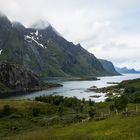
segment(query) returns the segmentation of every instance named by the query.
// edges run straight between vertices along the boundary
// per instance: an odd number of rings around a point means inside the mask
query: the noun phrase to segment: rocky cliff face
[[[15,22],[17,23],[11,23],[10,20],[9,21],[7,17],[2,16],[1,18],[0,16],[0,62],[6,61],[12,63],[19,64],[33,71],[39,75],[44,76],[84,76],[88,75],[89,76],[110,75],[110,73],[104,69],[104,68],[97,58],[92,54],[87,51],[79,44],[76,45],[71,42],[69,42],[59,35],[51,25],[48,25],[43,28],[37,28],[40,26],[35,26],[36,28],[25,28],[22,24]]]
[[[115,75],[120,75],[119,72],[116,71],[114,66],[112,62],[106,60],[100,59],[99,60],[102,65],[103,65],[104,69],[110,73],[110,74]]]
[[[29,91],[36,90],[40,89],[40,81],[37,75],[33,73],[32,72],[27,70],[23,67],[19,65],[6,63],[2,63],[1,65],[0,63],[0,82],[4,85],[8,87],[10,89],[16,91]]]

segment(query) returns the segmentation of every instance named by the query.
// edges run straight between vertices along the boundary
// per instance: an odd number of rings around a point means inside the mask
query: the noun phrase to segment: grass
[[[8,137],[0,140],[139,140],[140,138],[140,118],[139,116],[133,117],[129,117],[125,118],[121,116],[116,116],[106,120],[100,121],[99,122],[91,121],[83,123],[70,125],[63,128],[52,128],[46,129],[42,128],[35,130],[30,131],[19,134],[12,137]]]
[[[3,140],[80,140],[135,140],[140,140],[140,116],[126,117],[121,114],[117,115],[112,114],[110,117],[103,120],[98,121],[92,120],[82,123],[82,122],[78,123],[78,121],[73,121],[76,115],[77,115],[72,108],[65,108],[64,116],[60,117],[57,113],[58,107],[51,104],[41,102],[26,100],[17,101],[15,100],[0,100],[0,110],[2,110],[3,106],[8,105],[15,111],[9,116],[0,118],[0,139]],[[99,114],[100,113],[109,113],[109,106],[111,103],[104,102],[95,104]],[[41,114],[36,117],[32,116],[31,108],[40,108]],[[128,107],[129,111],[135,111],[136,107],[140,109],[140,104],[129,104]],[[86,115],[84,111],[82,115]]]

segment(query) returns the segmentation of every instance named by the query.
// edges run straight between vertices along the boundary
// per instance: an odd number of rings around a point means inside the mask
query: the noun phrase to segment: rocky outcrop
[[[39,79],[37,75],[32,72],[27,70],[22,66],[15,64],[4,63],[0,64],[0,82],[4,85],[8,87],[10,89],[15,92],[18,91],[28,91],[37,90],[41,89],[41,84]]]

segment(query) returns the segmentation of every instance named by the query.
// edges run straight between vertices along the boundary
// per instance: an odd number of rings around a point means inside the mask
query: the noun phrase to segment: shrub
[[[121,111],[125,109],[126,108],[128,103],[128,99],[126,95],[124,93],[123,95],[115,99],[114,105],[116,109]]]
[[[98,114],[96,113],[96,109],[92,107],[91,107],[88,112],[90,117],[92,118],[96,116],[94,115]]]
[[[110,111],[114,111],[115,109],[115,108],[114,104],[112,104],[109,106],[110,110]]]
[[[94,106],[95,104],[95,102],[90,99],[89,98],[88,104],[89,102],[89,106]]]
[[[2,114],[5,116],[7,116],[11,114],[11,109],[9,105],[4,105],[3,107]]]
[[[110,98],[106,98],[105,101],[108,102],[112,102],[114,100]]]
[[[58,108],[58,113],[60,117],[62,117],[64,109],[63,110],[63,105],[60,105]]]
[[[36,107],[32,108],[32,115],[36,117],[40,115],[40,108],[34,108]]]

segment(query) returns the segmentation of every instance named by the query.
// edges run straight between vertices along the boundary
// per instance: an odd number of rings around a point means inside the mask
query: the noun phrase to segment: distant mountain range
[[[121,68],[115,67],[116,71],[120,73],[125,73],[136,74],[140,74],[140,71],[138,71],[134,69],[129,69],[126,67]]]
[[[21,23],[17,22],[11,22],[6,16],[1,14],[0,19],[0,63],[5,62],[13,63],[22,65],[28,69],[33,71],[41,76],[57,77],[66,76],[95,76],[114,75],[118,75],[118,74],[113,67],[115,67],[111,63],[107,61],[103,62],[102,60],[98,60],[94,55],[90,53],[86,50],[79,44],[76,45],[68,41],[61,36],[48,22],[40,21],[37,23],[33,24],[33,26],[29,28],[24,27]]]

